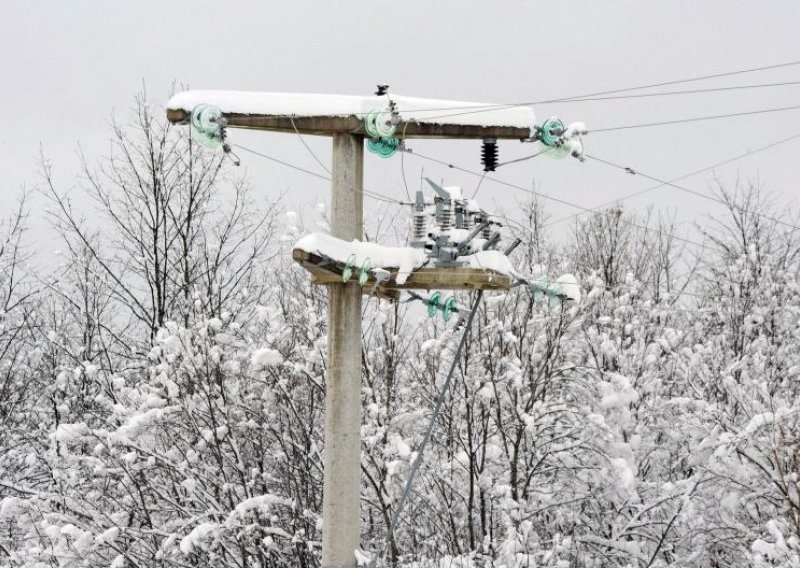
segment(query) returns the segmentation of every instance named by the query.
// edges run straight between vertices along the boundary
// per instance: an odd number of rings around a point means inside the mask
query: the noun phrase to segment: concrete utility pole
[[[355,280],[345,284],[336,278],[324,280],[329,290],[328,374],[326,380],[323,501],[322,568],[352,568],[356,567],[355,550],[360,546],[360,490],[361,470],[360,447],[361,403],[361,297],[364,291]],[[352,109],[372,110],[385,107],[386,98],[378,97],[213,91],[187,91],[174,96],[167,105],[167,119],[173,123],[188,124],[193,109],[199,105],[214,105],[220,109],[228,127],[302,134],[333,136],[332,199],[332,234],[343,240],[363,239],[363,177],[364,113]],[[502,139],[526,140],[533,135],[535,119],[532,110],[526,107],[499,108],[486,104],[489,115],[471,113],[453,114],[453,110],[471,103],[400,97],[392,97],[399,105],[401,122],[395,126],[405,139],[418,138],[493,140]],[[447,289],[508,288],[508,280],[492,283],[491,278],[475,279],[472,274],[459,275],[457,269],[450,269],[440,276],[432,269],[420,275],[420,281],[405,287]],[[315,273],[318,283],[324,282]]]
[[[329,284],[328,341],[328,375],[326,380],[322,555],[322,568],[354,567],[354,551],[360,545],[360,492],[361,470],[360,452],[361,398],[361,311],[362,290],[357,281]],[[363,225],[363,136],[347,133],[334,133],[333,139],[331,229],[333,236],[348,241],[362,239]]]

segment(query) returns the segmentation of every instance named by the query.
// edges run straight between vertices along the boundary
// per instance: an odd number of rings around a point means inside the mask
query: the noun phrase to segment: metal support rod
[[[451,364],[446,380],[439,393],[429,422],[413,463],[401,497],[390,520],[388,531],[388,541],[394,540],[394,532],[397,527],[407,500],[409,496],[422,461],[426,447],[430,439],[444,401],[448,393],[451,381],[469,334],[475,316],[482,300],[483,290],[478,290],[477,295],[466,320],[466,324]],[[384,548],[379,554],[374,557],[369,565],[372,568],[382,565],[386,549]]]
[[[356,566],[355,551],[360,545],[360,491],[361,469],[360,450],[361,396],[361,309],[362,290],[357,282],[329,284],[328,333],[328,373],[326,378],[323,501],[322,568],[348,568]],[[348,133],[333,133],[331,227],[333,236],[348,241],[362,238],[363,226],[363,137]]]

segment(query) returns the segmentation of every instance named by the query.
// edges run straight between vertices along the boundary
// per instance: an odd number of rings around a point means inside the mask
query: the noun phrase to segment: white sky
[[[800,1],[749,2],[674,0],[668,2],[572,0],[567,2],[386,1],[234,2],[140,0],[135,2],[0,0],[0,74],[4,125],[0,134],[0,213],[11,206],[24,187],[36,187],[39,146],[54,163],[62,188],[75,184],[78,169],[77,144],[93,159],[107,152],[111,111],[123,118],[144,80],[151,96],[165,102],[174,80],[193,88],[369,94],[378,82],[389,83],[393,92],[411,96],[492,102],[518,102],[552,98],[800,60]],[[589,135],[585,140],[587,152],[668,180],[800,132],[800,110],[723,120]],[[800,85],[707,94],[601,102],[565,103],[534,107],[539,118],[559,114],[566,121],[583,120],[589,129],[800,104]],[[540,158],[499,169],[496,176],[588,207],[652,185],[648,180],[626,175],[596,163]],[[723,180],[755,176],[782,207],[798,194],[796,182],[800,144],[798,140],[717,170]],[[286,207],[308,209],[328,195],[327,183],[241,153],[247,174],[263,195],[271,198],[289,190]],[[316,171],[320,168],[294,135],[232,131],[232,140]],[[719,210],[714,204],[666,187],[629,201],[628,207],[640,210],[651,204],[688,221]],[[386,161],[368,154],[366,188],[404,199],[399,156]],[[479,142],[409,142],[413,149],[480,171]],[[420,172],[451,184],[462,184],[469,195],[478,179],[407,155],[404,166],[412,193],[419,185]],[[680,89],[800,80],[800,66],[674,87]],[[523,193],[485,181],[478,198],[488,210],[511,210]],[[533,147],[501,142],[501,162],[533,151]],[[707,191],[711,173],[679,182],[694,190]],[[313,138],[308,141],[325,162],[330,161],[328,140]],[[34,231],[41,231],[43,199],[34,198]],[[556,219],[575,210],[554,204],[548,208]]]

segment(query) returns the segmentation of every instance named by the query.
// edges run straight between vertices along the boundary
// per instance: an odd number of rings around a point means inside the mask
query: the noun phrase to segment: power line
[[[305,168],[257,151],[234,142],[232,145],[244,151],[287,167],[307,174],[326,181],[332,181],[331,177],[321,174]],[[400,201],[384,194],[378,193],[363,188],[364,195],[380,201],[401,205],[413,205],[413,203]]]
[[[587,207],[562,199],[550,196],[522,186],[493,177],[486,176],[486,172],[476,172],[436,158],[413,152],[408,152],[419,157],[480,178],[482,183],[484,178],[498,184],[522,191],[538,197],[556,202],[589,213],[595,212],[595,209]],[[232,144],[242,150],[290,168],[330,182],[331,178],[238,144]],[[705,197],[723,204],[723,201],[651,176],[646,175],[626,167],[603,160],[594,156],[587,156],[596,161],[603,162],[612,167],[626,171],[633,172],[658,182],[660,186],[667,185]],[[377,200],[398,205],[414,205],[409,202],[404,202],[385,195],[364,189],[363,191],[365,195]],[[674,239],[706,250],[710,249],[705,244],[673,234]],[[798,230],[797,227],[768,216],[763,217]],[[636,227],[649,232],[658,231],[649,227],[632,223]],[[769,147],[800,137],[798,135],[771,145]],[[740,207],[733,204],[735,208],[741,211]]]
[[[631,87],[616,89],[607,91],[597,92],[573,98],[581,98],[606,95],[636,90],[640,90],[706,80],[768,70],[800,65],[800,60],[777,64],[718,73],[678,80],[674,80]]]
[[[614,168],[628,172],[633,171],[635,174],[659,183],[663,186],[669,186],[693,195],[699,197],[721,204],[727,207],[732,207],[741,213],[756,216],[782,225],[795,230],[800,230],[800,227],[765,214],[752,211],[748,211],[734,202],[729,202],[707,194],[681,186],[669,181],[665,181],[637,170],[617,164],[613,162],[591,155],[586,157]]]
[[[688,78],[613,89],[570,96],[515,103],[481,104],[469,104],[433,109],[428,108],[420,109],[397,109],[401,112],[408,112],[464,110],[464,112],[427,117],[431,119],[465,115],[515,107],[566,102],[579,102],[585,100],[608,100],[596,98],[620,93],[681,84],[751,73],[790,67],[800,65],[800,60],[783,63],[706,75]],[[714,90],[729,90],[790,85],[799,83],[786,82],[768,84],[736,86],[717,89],[699,90],[696,92],[710,92]],[[370,111],[355,110],[346,114],[354,116],[368,115]],[[286,118],[286,114],[261,115],[266,118]],[[344,113],[324,114],[318,116],[340,116]],[[688,94],[688,90],[686,93],[677,92],[667,93],[661,93],[660,95],[679,94]],[[637,96],[660,96],[656,94],[633,95]]]
[[[800,60],[785,63],[742,70],[738,70],[684,79],[609,90],[574,96],[502,105],[494,105],[490,108],[479,109],[473,112],[478,112],[509,107],[548,104],[564,102],[579,102],[583,100],[601,100],[596,97],[652,88],[681,84],[748,73],[800,65]],[[642,94],[633,96],[655,96],[658,94]],[[458,116],[459,113],[437,117],[442,118],[446,116]],[[741,88],[752,88],[755,86],[745,86]],[[730,87],[727,89],[732,89],[740,87]]]
[[[406,150],[411,154],[419,157],[480,178],[482,183],[483,179],[488,179],[498,184],[525,192],[529,194],[589,213],[595,212],[594,208],[587,207],[559,198],[555,197],[509,182],[493,177],[486,176],[486,172],[477,172],[430,156]],[[667,185],[728,205],[723,201],[709,196],[652,176],[646,175],[631,168],[612,163],[593,156],[587,156],[596,161],[602,162],[612,167],[650,179],[659,183],[659,187]],[[307,169],[256,151],[238,144],[233,144],[238,148],[271,161],[330,182],[331,178],[317,173]],[[400,205],[414,205],[408,202],[403,202],[385,195],[364,189],[365,195],[377,200]],[[796,135],[745,154],[722,162],[726,163],[800,137]],[[704,250],[710,249],[705,244],[682,237],[673,234],[674,239],[700,248]],[[761,215],[765,218],[792,228],[799,228],[772,217]],[[682,179],[721,165],[717,164],[676,179]],[[632,223],[632,225],[646,231],[653,232],[658,231],[649,227]],[[736,209],[743,211],[739,206],[733,204]]]
[[[600,101],[642,98],[658,97],[678,95],[697,94],[742,90],[771,87],[800,85],[800,81],[793,81],[789,82],[785,82],[745,85],[699,89],[676,91],[666,91],[651,93],[645,93],[625,95],[598,97],[584,97],[572,99],[567,99],[544,101],[540,101],[533,104],[548,104],[560,102],[577,102]]]
[[[537,157],[543,154],[544,150],[520,158],[514,159],[499,163],[496,167],[500,167],[523,161],[529,160]]]
[[[486,179],[498,184],[525,192],[529,194],[587,212],[593,212],[593,209],[563,199],[550,196],[522,186],[493,177],[486,176]],[[411,154],[419,157],[474,176],[481,177],[484,173],[467,169],[445,161],[415,152]],[[705,244],[673,234],[674,239],[700,248],[705,250],[710,249]],[[649,232],[657,232],[657,230],[641,225],[631,223],[631,225]]]
[[[486,176],[486,172],[478,172],[464,168],[452,163],[416,152],[408,152],[412,155],[444,166],[456,170],[479,177],[483,177],[500,185],[502,185],[523,191],[551,201],[553,201],[567,206],[584,210],[588,212],[590,209],[574,203],[555,197],[540,193],[518,185],[493,177]]]
[[[331,171],[319,158],[313,151],[307,143],[299,131],[296,126],[293,118],[290,118],[292,126],[301,142],[306,149],[311,155],[314,159],[322,168],[326,172],[331,176]]]
[[[800,105],[786,107],[774,108],[726,114],[706,116],[647,123],[635,124],[589,130],[590,133],[597,133],[630,129],[652,127],[679,124],[719,119],[761,114],[787,111],[800,109]]]
[[[685,179],[745,158],[760,152],[764,151],[800,138],[800,133],[768,144],[727,159],[717,162],[711,165],[674,178],[666,182],[660,182],[655,185],[649,187],[623,196],[616,199],[607,201],[591,208],[594,212],[604,208],[638,196]],[[563,217],[545,225],[550,226],[557,224],[563,221],[573,219],[585,213],[581,212]],[[627,174],[635,175],[639,173],[637,170],[628,167],[623,169]]]
[[[487,177],[485,172],[477,172],[431,157],[415,153],[417,156],[481,178],[503,185],[543,198],[553,200],[572,207],[581,209],[585,212],[594,212],[594,210],[562,199],[552,197],[509,182],[492,177]],[[321,179],[330,180],[330,178],[307,169],[256,151],[238,144],[233,144],[242,150]],[[800,137],[799,134],[747,153],[692,173],[677,179],[682,179],[712,168]],[[677,188],[722,204],[727,205],[724,201],[712,197],[636,171],[636,174],[659,182],[659,185],[649,189],[669,185]],[[364,190],[365,195],[384,202],[402,205],[412,205],[384,195]],[[673,239],[707,250],[714,250],[701,243],[672,234]],[[587,157],[612,167],[626,171],[631,169],[596,157],[587,155]],[[704,299],[716,299],[713,297],[684,291],[675,294]],[[800,228],[769,216],[754,214],[787,226],[794,229]],[[631,225],[647,232],[658,232],[658,230],[631,222]],[[504,219],[524,229],[529,230],[519,223],[511,219]],[[573,282],[550,281],[550,284],[567,283]],[[733,204],[738,210],[743,211],[740,207]],[[448,272],[445,267],[441,272]],[[612,290],[607,285],[605,289]]]
[[[327,181],[331,181],[330,177],[290,163],[274,157],[270,156],[249,148],[237,143],[232,143],[231,145],[244,151],[290,168]]]
[[[405,155],[404,148],[401,147],[401,162],[400,160],[402,178],[406,195],[408,200],[412,201],[410,194],[406,177],[405,166]],[[403,128],[403,132],[402,139],[406,138],[405,137],[405,133],[409,123],[406,122]],[[405,143],[402,141],[401,145]]]
[[[483,112],[490,110],[520,106],[526,106],[538,104],[546,104],[562,102],[570,102],[582,100],[591,97],[596,97],[652,88],[668,86],[749,73],[800,65],[800,61],[793,61],[785,63],[720,73],[701,76],[685,79],[668,81],[637,86],[595,92],[577,96],[565,97],[520,103],[514,103],[502,105],[491,105],[481,109],[469,112],[450,114],[432,118],[439,118]],[[479,108],[476,104],[475,108]]]
[[[254,150],[238,144],[232,144],[242,150],[318,178],[330,181],[330,178],[307,169]],[[491,177],[489,180],[547,199],[552,199],[566,205],[582,209],[588,212],[592,210],[570,202],[551,197],[536,191]],[[480,176],[481,180],[487,179],[486,172],[476,172],[427,156],[416,154],[421,157],[476,176]],[[375,199],[399,205],[412,205],[409,203],[403,202],[384,195],[364,190],[365,194]],[[705,249],[710,249],[706,245],[674,235],[674,239]],[[690,292],[683,291],[678,294],[704,299],[714,299],[714,297],[695,294]],[[632,225],[643,230],[653,232],[658,230],[649,227],[632,223]],[[800,137],[800,134],[762,148],[765,149],[786,141]],[[548,283],[552,284],[572,284],[573,282],[555,280]],[[525,227],[517,222],[510,219],[505,219],[523,228]],[[622,169],[626,168],[607,162],[611,166]],[[586,156],[598,161],[604,161],[592,156]],[[661,182],[661,185],[670,185],[669,182]],[[445,267],[441,272],[448,272]],[[605,289],[612,290],[607,285]],[[711,198],[716,201],[725,202]],[[760,149],[750,153],[762,150]]]

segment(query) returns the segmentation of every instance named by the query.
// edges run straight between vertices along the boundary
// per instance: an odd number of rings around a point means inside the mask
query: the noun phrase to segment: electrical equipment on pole
[[[168,102],[167,117],[171,123],[191,124],[194,138],[208,147],[219,147],[238,164],[227,140],[228,127],[331,136],[333,144],[331,235],[308,234],[295,245],[292,257],[310,272],[315,282],[329,286],[329,331],[325,410],[325,452],[323,498],[322,568],[347,568],[356,566],[355,552],[360,542],[360,485],[361,301],[363,292],[397,300],[404,289],[479,290],[508,290],[517,276],[507,256],[518,242],[499,252],[500,233],[489,215],[455,188],[440,186],[428,180],[435,194],[429,203],[419,191],[413,205],[410,247],[387,247],[363,241],[363,148],[385,159],[405,149],[407,139],[476,139],[482,144],[481,159],[485,173],[503,165],[498,162],[500,139],[541,143],[544,152],[556,158],[570,155],[583,160],[582,137],[587,131],[579,122],[565,127],[557,118],[538,126],[531,108],[523,105],[491,105],[406,97],[390,94],[388,85],[380,84],[373,96],[351,96],[215,91],[189,91],[177,94]],[[444,299],[441,293],[426,300],[430,310],[448,320],[459,310],[452,294]],[[433,207],[434,224],[428,227],[428,207]],[[540,283],[541,292],[554,290]]]

